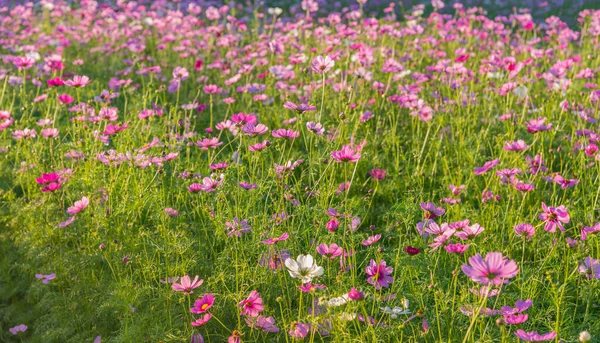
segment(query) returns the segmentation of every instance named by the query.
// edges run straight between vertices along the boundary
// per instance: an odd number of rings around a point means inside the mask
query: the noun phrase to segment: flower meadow
[[[600,336],[600,132],[599,127],[600,11],[584,10],[570,18],[572,25],[554,16],[539,18],[524,9],[496,17],[482,9],[438,0],[407,8],[391,1],[367,12],[367,0],[342,5],[306,0],[283,9],[254,3],[53,1],[8,5],[0,10],[0,342],[488,342],[595,342]]]

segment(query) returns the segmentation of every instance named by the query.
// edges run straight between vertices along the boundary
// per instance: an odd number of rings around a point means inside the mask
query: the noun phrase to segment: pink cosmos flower
[[[390,276],[393,272],[393,268],[386,266],[386,261],[382,260],[378,263],[375,262],[375,260],[371,259],[369,266],[367,266],[365,270],[368,276],[367,283],[374,285],[376,289],[386,288],[393,282],[393,278]]]
[[[324,134],[325,130],[322,124],[321,123],[307,122],[306,124],[306,128],[311,132],[319,136],[321,136]]]
[[[452,184],[448,186],[448,190],[450,190],[451,191],[453,195],[459,195],[466,186],[464,185],[456,186]]]
[[[544,334],[540,334],[537,332],[525,332],[524,330],[520,329],[515,332],[515,336],[521,339],[522,340],[530,342],[536,342],[553,340],[556,336],[556,332],[551,332]]]
[[[517,264],[512,260],[505,260],[501,252],[491,252],[486,255],[485,260],[479,253],[469,258],[469,264],[462,264],[462,271],[475,282],[476,282],[486,285],[499,285],[508,283],[508,279],[516,276],[519,270]]]
[[[204,315],[205,316],[199,318],[193,322],[191,322],[191,325],[195,327],[199,327],[202,326],[208,322],[212,317],[213,316],[209,313],[208,313]]]
[[[475,168],[474,170],[474,174],[477,175],[481,175],[485,173],[491,169],[499,164],[499,159],[495,159],[484,163],[484,165],[480,167]]]
[[[245,317],[245,321],[250,328],[262,330],[264,332],[279,332],[280,329],[274,325],[275,321],[274,317],[268,317],[258,316],[257,318]]]
[[[318,56],[313,59],[312,64],[311,66],[313,71],[319,74],[323,74],[328,72],[328,71],[334,67],[335,63],[329,56]]]
[[[339,224],[338,220],[334,218],[327,222],[326,225],[327,230],[331,232],[335,232],[339,226]]]
[[[356,162],[360,159],[361,155],[360,151],[354,149],[349,145],[344,145],[341,150],[337,151],[333,151],[331,154],[331,158],[332,158],[339,162]]]
[[[521,324],[527,321],[528,319],[528,315],[526,314],[511,314],[509,315],[505,315],[504,318],[505,323],[511,325],[516,325]]]
[[[252,123],[248,123],[243,126],[242,125],[242,130],[246,135],[251,136],[261,135],[267,132],[268,131],[268,127],[266,125],[262,124],[258,124],[256,125]]]
[[[566,231],[562,224],[566,224],[570,222],[570,217],[567,211],[567,208],[563,205],[556,207],[549,207],[542,201],[542,208],[545,212],[539,214],[539,219],[545,222],[544,230],[553,233],[555,232],[557,226],[562,232]]]
[[[525,300],[517,300],[514,307],[508,306],[504,306],[502,307],[502,311],[503,315],[517,314],[525,311],[531,307],[533,302],[532,299],[527,299]]]
[[[223,143],[224,142],[220,142],[218,138],[214,137],[212,138],[204,138],[203,140],[199,140],[196,142],[196,146],[200,147],[200,150],[207,150],[210,148],[214,149],[222,145]]]
[[[35,277],[42,280],[42,283],[47,284],[50,282],[48,281],[55,279],[56,275],[57,274],[52,273],[52,274],[45,275],[41,274],[36,274]]]
[[[545,124],[545,122],[546,118],[540,117],[537,118],[539,119],[533,119],[528,122],[527,127],[528,132],[533,133],[535,133],[543,131],[547,131],[551,129],[552,128],[552,124]]]
[[[288,101],[282,106],[285,108],[291,110],[296,111],[300,114],[307,111],[315,111],[317,107],[309,105],[305,103],[302,103],[299,105],[289,101]]]
[[[179,212],[176,210],[172,208],[165,208],[164,211],[167,214],[173,217],[175,217],[179,215]]]
[[[582,230],[581,235],[581,241],[583,241],[587,240],[588,234],[591,234],[600,233],[600,223],[596,223],[590,227],[589,226],[585,226]]]
[[[421,204],[420,202],[420,206],[425,212],[425,218],[428,219],[434,219],[444,214],[445,213],[445,209],[440,207],[436,207],[435,203],[429,202],[422,202]]]
[[[36,182],[39,184],[44,184],[54,182],[56,182],[60,180],[60,176],[56,173],[52,172],[47,174],[43,173],[41,177],[40,178],[36,178]]]
[[[561,176],[562,175],[557,174],[556,176],[555,174],[553,181],[561,186],[561,188],[565,189],[573,186],[579,183],[580,181],[581,180],[573,179],[566,179]]]
[[[529,146],[522,140],[517,140],[519,141],[507,142],[504,146],[504,150],[509,151],[521,151],[527,149]]]
[[[178,292],[182,292],[186,295],[192,294],[194,289],[199,287],[203,284],[203,280],[198,280],[199,276],[197,274],[192,282],[191,278],[187,275],[186,275],[181,278],[180,283],[173,283],[171,287],[174,291]]]
[[[196,300],[193,306],[190,310],[191,313],[195,314],[199,314],[207,312],[213,305],[214,303],[215,298],[214,298],[213,294],[204,294],[202,298]],[[202,283],[201,281],[200,284]]]
[[[459,243],[454,243],[456,244],[449,244],[445,246],[444,247],[445,250],[450,253],[461,254],[463,254],[469,246],[469,244],[464,245]]]
[[[374,178],[373,179],[380,181],[384,180],[387,172],[385,170],[378,168],[374,169],[372,169],[369,173],[370,176]]]
[[[585,274],[588,279],[600,279],[600,260],[598,260],[594,259],[589,256],[584,259],[584,262],[580,265],[578,269],[580,273]]]
[[[108,135],[113,135],[119,132],[123,131],[129,127],[127,123],[123,123],[125,124],[109,124],[105,127],[105,131],[101,134]]]
[[[68,80],[64,82],[64,84],[70,87],[76,88],[83,87],[90,83],[92,81],[86,76],[74,76],[72,80]]]
[[[286,138],[291,140],[296,138],[300,136],[300,132],[289,129],[279,129],[277,130],[273,130],[272,132],[272,136],[276,138]]]
[[[60,94],[62,95],[58,95],[58,99],[61,103],[66,105],[70,104],[74,101],[74,97],[71,96],[67,94]]]
[[[365,246],[369,246],[375,243],[381,239],[381,234],[376,234],[376,235],[368,237],[367,239],[361,242],[361,245]]]
[[[272,238],[262,241],[263,244],[271,245],[277,243],[275,242],[286,240],[289,238],[289,234],[286,232],[284,232],[280,237]]]
[[[24,57],[17,57],[12,60],[12,64],[19,70],[25,70],[30,68],[34,65],[35,61],[32,57],[26,56]]]
[[[253,290],[248,297],[248,298],[238,303],[238,307],[242,308],[241,315],[244,316],[258,317],[260,312],[264,311],[263,301],[258,292],[259,291]]]
[[[455,233],[455,236],[463,240],[467,240],[476,236],[480,234],[484,231],[484,228],[479,225],[478,223],[468,226],[461,231]]]
[[[89,202],[89,198],[83,196],[80,200],[76,201],[73,206],[72,206],[67,209],[67,213],[73,215],[77,214],[83,210],[88,206]]]
[[[302,339],[306,337],[308,335],[310,327],[310,324],[296,323],[292,323],[292,327],[289,332],[289,335],[293,337],[293,338]]]
[[[334,259],[342,255],[343,253],[343,248],[334,243],[330,245],[324,244],[320,245],[316,248],[317,252],[326,258],[330,259]]]
[[[535,232],[535,228],[530,224],[526,223],[517,224],[514,228],[515,233],[519,236],[521,237],[530,238],[534,235]]]
[[[325,285],[321,284],[313,284],[309,282],[298,287],[302,292],[307,293],[315,292],[317,290],[325,290],[327,287]]]
[[[352,287],[350,291],[347,294],[348,298],[352,300],[357,301],[364,299],[365,296],[364,293],[357,290],[355,289],[357,288]]]

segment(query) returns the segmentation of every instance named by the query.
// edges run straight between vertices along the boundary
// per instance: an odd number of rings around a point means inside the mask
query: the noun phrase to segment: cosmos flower
[[[38,279],[42,280],[42,283],[47,284],[50,282],[48,281],[55,279],[56,275],[57,274],[52,273],[52,274],[45,275],[41,274],[37,274],[34,276]]]
[[[198,280],[199,278],[197,274],[192,282],[191,278],[187,275],[186,275],[181,278],[181,279],[180,283],[173,283],[171,287],[174,291],[181,292],[182,292],[187,295],[191,294],[193,293],[193,289],[197,288],[201,286],[203,282],[203,280]]]
[[[556,336],[556,332],[551,332],[544,334],[540,334],[536,331],[532,332],[525,332],[524,330],[520,329],[515,332],[515,336],[522,340],[530,342],[537,342],[553,340]]]
[[[318,56],[313,59],[312,64],[312,66],[311,64],[312,69],[315,73],[322,74],[326,73],[331,69],[334,67],[335,63],[329,56]]]
[[[67,209],[67,213],[71,215],[75,215],[83,210],[88,206],[89,202],[89,198],[83,196],[80,200],[76,201],[73,206],[72,206]]]
[[[555,232],[557,227],[564,233],[565,229],[562,224],[569,223],[570,219],[567,209],[564,205],[557,207],[551,207],[547,206],[543,201],[542,204],[542,208],[544,212],[539,214],[539,219],[545,222],[544,230],[553,233]]]
[[[259,291],[253,290],[248,297],[248,298],[238,303],[238,307],[242,308],[241,315],[243,316],[258,317],[260,312],[264,311],[263,301],[258,292]]]
[[[191,313],[195,314],[199,314],[207,312],[213,305],[214,303],[215,298],[214,298],[213,294],[205,294],[201,297],[203,298],[198,299],[195,301],[193,306],[190,310]]]
[[[323,267],[317,266],[314,262],[313,257],[309,254],[305,255],[300,255],[294,260],[290,258],[286,259],[284,263],[289,273],[292,277],[300,279],[304,283],[311,282],[313,278],[323,275],[324,271]]]
[[[499,285],[509,283],[508,279],[516,276],[519,270],[516,263],[512,260],[504,259],[501,252],[491,252],[486,255],[485,260],[479,253],[469,258],[469,264],[462,264],[462,271],[470,278],[474,281],[486,285]]]
[[[367,282],[372,285],[377,289],[386,288],[394,281],[393,277],[389,276],[393,273],[393,268],[386,265],[386,261],[382,260],[377,264],[373,258],[370,262],[369,266],[367,266],[365,270],[368,277]]]

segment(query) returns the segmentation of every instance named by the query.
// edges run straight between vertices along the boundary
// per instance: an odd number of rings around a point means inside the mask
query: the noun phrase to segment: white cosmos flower
[[[401,307],[394,307],[393,309],[389,307],[383,307],[381,308],[380,308],[384,313],[389,314],[390,314],[391,318],[395,319],[399,316],[397,315],[411,314],[411,312],[407,309],[405,309]]]
[[[335,307],[340,306],[346,304],[349,300],[349,298],[347,294],[343,294],[342,296],[329,299],[327,302],[327,305],[331,307]]]
[[[294,260],[291,258],[286,259],[284,263],[292,277],[301,279],[303,283],[311,282],[313,278],[323,275],[324,271],[323,267],[317,266],[314,262],[313,257],[309,254],[307,255],[300,255]]]

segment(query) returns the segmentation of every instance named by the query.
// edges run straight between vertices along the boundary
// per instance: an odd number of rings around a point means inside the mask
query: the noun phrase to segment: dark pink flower
[[[199,314],[207,312],[213,305],[214,303],[215,298],[214,298],[213,294],[204,294],[202,298],[196,300],[193,306],[190,310],[191,313],[195,314]],[[201,281],[200,279],[200,285],[202,282]]]
[[[241,315],[244,316],[258,317],[260,312],[264,311],[264,306],[262,303],[262,299],[257,290],[253,290],[248,297],[248,298],[238,303],[238,307],[242,308]]]
[[[539,219],[545,222],[544,230],[554,233],[557,227],[564,233],[565,229],[562,224],[566,224],[570,222],[570,217],[567,211],[567,208],[563,205],[556,207],[549,207],[542,201],[542,208],[545,212],[539,214]]]
[[[382,260],[377,264],[373,258],[370,262],[369,266],[366,267],[366,274],[368,275],[367,282],[370,284],[374,285],[376,289],[386,288],[393,282],[393,278],[390,276],[393,272],[393,268],[386,265],[386,261]]]

